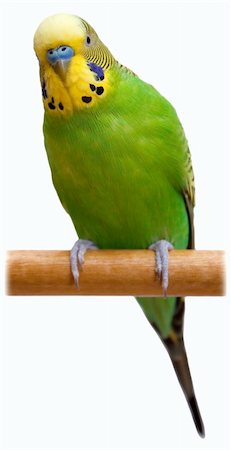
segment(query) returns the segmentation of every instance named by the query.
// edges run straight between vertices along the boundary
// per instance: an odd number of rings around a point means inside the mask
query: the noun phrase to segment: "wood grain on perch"
[[[70,269],[69,256],[69,251],[8,251],[7,270],[7,295],[123,295],[146,296],[162,296],[162,290],[155,271],[155,257],[154,252],[147,250],[98,250],[88,251],[85,256],[85,264],[80,272],[79,289],[75,287]],[[168,295],[187,296],[221,296],[225,294],[225,259],[223,251],[174,250],[169,253],[169,282]]]

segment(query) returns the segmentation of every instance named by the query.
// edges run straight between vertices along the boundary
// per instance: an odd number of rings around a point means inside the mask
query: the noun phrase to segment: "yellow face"
[[[109,75],[108,70],[114,62],[114,59],[108,50],[100,40],[92,27],[79,17],[65,14],[60,14],[46,18],[39,26],[34,37],[34,48],[40,64],[40,75],[44,107],[51,115],[67,116],[77,109],[91,108],[96,104],[104,99],[107,94],[110,87]]]

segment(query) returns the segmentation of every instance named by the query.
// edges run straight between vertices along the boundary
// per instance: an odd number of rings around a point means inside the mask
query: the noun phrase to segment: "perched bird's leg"
[[[86,250],[90,249],[94,250],[98,248],[92,241],[88,240],[83,240],[81,239],[77,241],[76,242],[71,250],[70,255],[70,259],[71,269],[74,279],[76,287],[80,286],[79,285],[78,280],[79,282],[79,274],[78,265],[81,269],[84,262],[84,257]]]
[[[165,240],[160,240],[155,243],[151,244],[148,249],[154,250],[156,255],[156,271],[158,275],[158,277],[161,281],[163,292],[164,297],[168,296],[167,295],[168,281],[168,251],[172,250],[174,248],[172,244]]]

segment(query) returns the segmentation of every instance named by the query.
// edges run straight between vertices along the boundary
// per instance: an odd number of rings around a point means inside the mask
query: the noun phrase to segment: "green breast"
[[[63,205],[71,217],[79,237],[92,240],[101,248],[144,248],[159,239],[168,239],[176,248],[186,248],[188,243],[189,226],[187,213],[182,193],[185,182],[185,171],[184,167],[186,140],[181,126],[174,110],[168,102],[153,88],[130,74],[118,70],[113,74],[114,86],[105,101],[100,104],[100,108],[95,108],[77,113],[68,119],[53,119],[49,116],[45,116],[44,127],[45,144],[55,187]]]

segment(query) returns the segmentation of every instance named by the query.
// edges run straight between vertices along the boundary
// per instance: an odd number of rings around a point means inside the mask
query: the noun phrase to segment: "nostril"
[[[65,51],[66,49],[66,47],[62,47],[62,49],[60,50]]]

